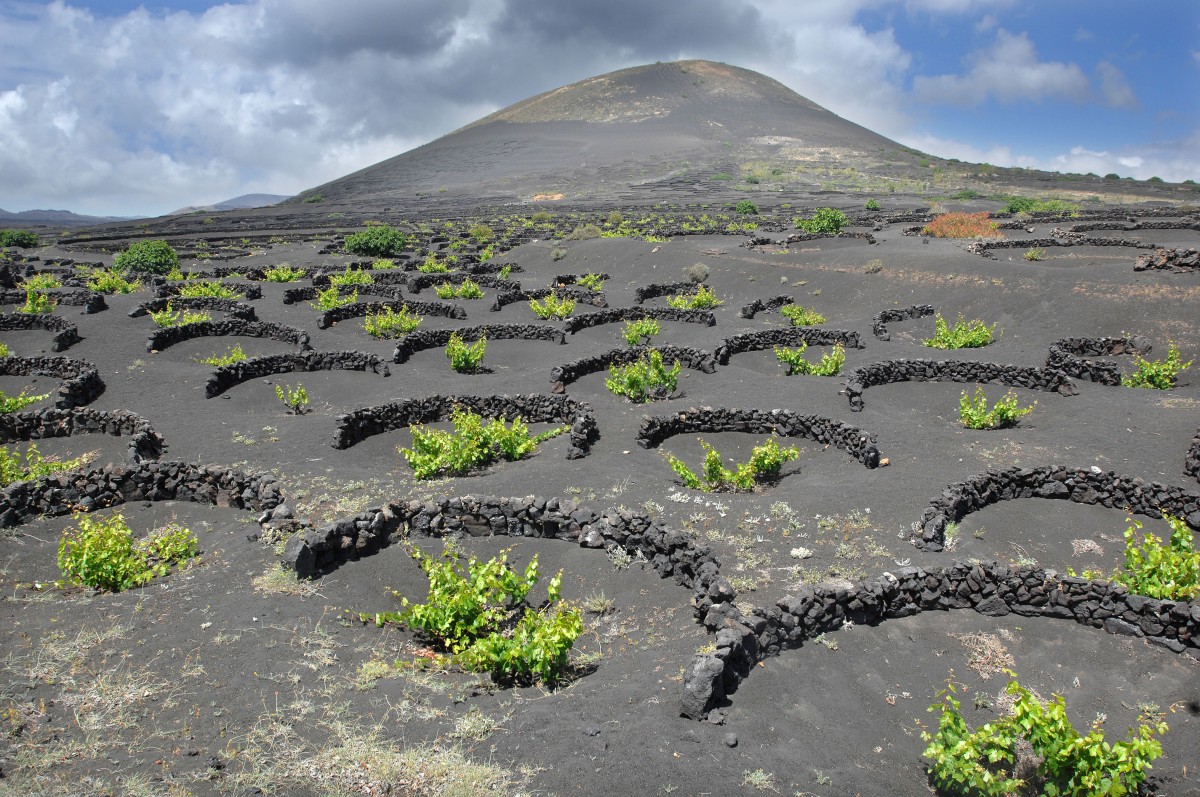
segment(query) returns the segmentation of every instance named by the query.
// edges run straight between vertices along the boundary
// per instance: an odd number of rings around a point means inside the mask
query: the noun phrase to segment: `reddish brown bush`
[[[1003,234],[998,231],[998,223],[990,220],[989,214],[985,212],[974,213],[950,212],[936,217],[921,231],[925,234],[941,238],[973,238],[977,237],[1002,238]]]

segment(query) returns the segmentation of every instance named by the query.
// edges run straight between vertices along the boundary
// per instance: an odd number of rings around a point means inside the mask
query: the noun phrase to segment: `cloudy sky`
[[[256,0],[220,4],[198,0],[78,0],[43,3],[0,0],[0,209],[62,208],[97,215],[154,215],[252,192],[291,194],[400,153],[528,96],[602,72],[662,60],[705,57],[761,71],[853,122],[939,156],[994,163],[1177,181],[1200,178],[1200,4],[1194,0],[780,0]]]

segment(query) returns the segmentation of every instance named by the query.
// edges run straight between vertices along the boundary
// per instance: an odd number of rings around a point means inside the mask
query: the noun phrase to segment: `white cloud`
[[[1099,81],[1100,92],[1106,103],[1112,107],[1125,108],[1135,108],[1139,106],[1136,95],[1120,69],[1106,61],[1101,61],[1097,66]]]
[[[1003,103],[1049,99],[1086,100],[1091,92],[1089,82],[1080,67],[1073,63],[1040,61],[1033,45],[1025,33],[1014,34],[999,28],[993,44],[986,49],[975,52],[968,57],[969,69],[964,75],[917,76],[913,84],[915,95],[923,102],[969,107],[979,105],[993,97]]]

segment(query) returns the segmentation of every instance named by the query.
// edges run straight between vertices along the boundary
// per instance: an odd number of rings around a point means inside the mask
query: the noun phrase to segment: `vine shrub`
[[[106,294],[127,294],[132,293],[140,289],[141,285],[138,280],[128,280],[121,276],[120,272],[115,269],[95,269],[89,275],[86,284],[89,290]]]
[[[468,278],[463,280],[457,287],[451,283],[447,282],[436,286],[435,291],[438,297],[444,299],[458,298],[468,300],[473,300],[482,299],[484,295],[483,291],[477,283]]]
[[[0,486],[6,486],[15,482],[41,478],[57,472],[75,469],[79,467],[91,458],[87,455],[69,460],[45,459],[35,444],[31,442],[23,455],[15,446],[11,453],[7,446],[0,448]]]
[[[746,215],[758,215],[760,210],[752,200],[739,200],[734,207],[734,211],[739,214]]]
[[[809,233],[826,233],[835,234],[840,233],[842,229],[848,222],[846,214],[840,210],[829,208],[819,208],[814,213],[812,217],[807,219],[799,218],[793,220],[797,228]]]
[[[1024,259],[1031,262],[1035,262],[1044,260],[1045,254],[1045,249],[1040,247],[1034,247],[1025,251],[1023,255]]]
[[[922,233],[940,238],[1004,238],[998,228],[1000,223],[990,220],[989,214],[985,211],[977,213],[953,212],[943,214],[936,217],[922,229]]]
[[[275,283],[288,283],[297,281],[305,275],[305,270],[298,268],[294,268],[288,264],[284,263],[264,271],[264,277],[267,281]]]
[[[1022,417],[1032,412],[1036,404],[1021,409],[1015,391],[1010,390],[989,409],[987,399],[982,386],[977,385],[973,398],[964,391],[961,395],[959,413],[960,421],[964,427],[977,430],[1006,428],[1016,425]]]
[[[960,313],[954,327],[949,326],[942,315],[938,313],[935,318],[935,334],[931,338],[922,340],[922,344],[930,348],[947,349],[974,348],[989,345],[994,339],[995,322],[989,327],[982,320],[974,319],[967,322]]]
[[[358,293],[357,289],[343,297],[337,285],[331,285],[330,287],[318,293],[316,301],[308,303],[316,309],[322,311],[327,311],[342,306],[358,302]]]
[[[867,200],[865,204],[865,209],[871,211],[876,211],[881,210],[881,205],[876,199],[872,198]]]
[[[176,524],[172,524],[157,530],[142,540],[136,542],[122,514],[118,513],[105,517],[98,517],[82,514],[75,515],[75,526],[66,531],[59,544],[58,566],[69,583],[115,592],[142,585],[157,577],[166,575],[172,567],[195,557],[198,553],[198,541],[193,532]]]
[[[398,448],[399,452],[413,470],[416,479],[428,479],[440,475],[463,475],[501,459],[515,462],[533,452],[539,444],[560,434],[570,428],[564,425],[538,435],[530,435],[527,426],[519,416],[508,425],[501,419],[492,419],[486,422],[480,414],[456,407],[452,414],[453,431],[429,428],[419,424],[409,427],[414,441],[412,448]]]
[[[180,311],[175,309],[169,301],[167,305],[162,311],[149,311],[149,315],[157,326],[166,328],[211,320],[212,316],[208,311],[184,309]]]
[[[487,341],[486,337],[482,337],[472,344],[466,344],[459,333],[453,333],[450,338],[445,349],[446,355],[450,361],[451,368],[455,371],[461,373],[470,373],[478,370],[486,352]]]
[[[240,343],[235,345],[224,354],[216,354],[206,357],[196,358],[195,362],[217,367],[222,367],[247,360],[247,355]]]
[[[30,396],[26,394],[24,388],[19,395],[10,397],[0,390],[0,414],[10,414],[18,411],[29,405],[45,399],[49,397],[50,393]]]
[[[814,310],[795,304],[781,306],[780,313],[790,320],[792,326],[809,326],[822,324],[826,322],[826,317]]]
[[[626,321],[622,334],[627,343],[632,346],[648,344],[652,337],[661,333],[661,326],[657,320],[652,318],[644,318],[635,320]]]
[[[624,396],[636,403],[664,399],[675,391],[682,365],[677,359],[670,369],[665,367],[662,352],[655,350],[650,350],[635,362],[622,366],[610,365],[605,385],[608,390],[617,395]]]
[[[417,268],[421,273],[447,273],[451,270],[448,265],[450,259],[453,255],[447,256],[447,262],[442,262],[438,260],[437,255],[431,253],[426,258]]]
[[[374,225],[345,237],[344,248],[347,252],[360,255],[375,257],[383,257],[397,253],[404,248],[407,242],[406,236],[400,231],[388,225]]]
[[[823,354],[819,362],[813,363],[806,360],[803,356],[807,348],[807,343],[802,342],[800,346],[796,348],[777,346],[774,350],[777,358],[781,364],[789,365],[788,376],[797,375],[832,376],[840,374],[845,362],[845,350],[842,344],[835,345],[831,352]]]
[[[44,292],[36,290],[28,290],[26,293],[26,301],[21,307],[17,308],[17,312],[25,314],[32,314],[43,315],[53,313],[57,305],[57,301],[51,299]]]
[[[599,274],[593,273],[589,273],[579,277],[576,283],[594,292],[599,292],[603,290],[605,280]]]
[[[178,288],[178,295],[185,298],[209,298],[238,299],[243,296],[235,290],[224,285],[218,281],[188,281]]]
[[[784,464],[799,457],[798,447],[783,448],[773,436],[763,444],[753,447],[749,461],[737,465],[732,471],[724,467],[720,453],[704,440],[699,440],[706,453],[701,474],[694,473],[679,458],[666,454],[669,465],[686,487],[709,492],[726,490],[739,491],[752,491],[757,484],[777,480]]]
[[[1141,717],[1137,729],[1130,728],[1126,741],[1110,743],[1104,739],[1100,719],[1082,736],[1067,719],[1064,697],[1056,695],[1043,704],[1014,678],[1007,686],[1006,692],[1015,698],[1010,714],[971,731],[964,719],[953,682],[938,695],[941,701],[930,706],[929,712],[941,711],[937,732],[922,732],[922,738],[928,745],[922,754],[931,761],[929,772],[933,786],[944,793],[985,797],[1002,797],[1016,793],[1066,797],[1070,795],[1135,795],[1153,761],[1163,754],[1161,744],[1155,737],[1167,732],[1169,726],[1160,718]],[[1032,773],[1028,779],[1015,776],[1028,770]]]
[[[415,330],[422,322],[422,317],[409,311],[408,306],[404,305],[399,312],[390,307],[385,307],[381,312],[368,314],[364,320],[364,328],[367,333],[376,338],[390,338],[402,336]]]
[[[35,233],[26,230],[8,229],[0,230],[0,246],[6,247],[11,246],[19,248],[31,248],[39,245],[39,236]]]
[[[469,670],[488,673],[499,683],[554,682],[567,671],[570,650],[583,629],[581,610],[562,599],[562,571],[549,580],[547,600],[538,608],[528,604],[528,595],[539,579],[538,562],[536,555],[521,574],[508,563],[509,549],[483,563],[471,557],[463,567],[461,552],[449,541],[439,560],[410,548],[410,553],[430,580],[425,604],[411,604],[401,596],[402,610],[374,614],[375,624],[398,623],[429,636],[448,652],[450,660]]]
[[[61,280],[56,276],[52,274],[35,274],[26,278],[20,283],[19,287],[27,292],[32,291],[41,291],[51,289],[62,288]]]
[[[1180,352],[1172,341],[1168,345],[1168,355],[1166,359],[1157,361],[1149,361],[1135,354],[1135,366],[1137,371],[1122,378],[1122,385],[1127,387],[1150,388],[1165,390],[1174,387],[1178,374],[1190,367],[1193,361],[1181,362]]]
[[[303,386],[298,384],[294,389],[286,385],[275,385],[275,394],[277,398],[292,414],[301,415],[308,411],[310,400],[306,390]]]
[[[671,296],[667,298],[667,304],[671,307],[677,309],[692,309],[705,310],[715,308],[723,304],[723,300],[719,300],[714,292],[708,286],[701,284],[693,294]]]
[[[165,240],[136,241],[114,257],[114,267],[119,271],[146,274],[166,275],[179,267],[179,259],[177,253]]]
[[[330,276],[330,284],[334,286],[365,285],[374,285],[374,277],[367,271],[348,268],[341,273]]]
[[[1123,568],[1113,574],[1112,580],[1123,585],[1136,594],[1158,599],[1181,601],[1190,600],[1200,594],[1200,552],[1195,550],[1191,531],[1181,518],[1163,516],[1171,528],[1171,534],[1165,546],[1157,535],[1147,532],[1139,545],[1136,533],[1142,529],[1142,523],[1128,518],[1129,525],[1124,533],[1125,549]],[[1096,573],[1084,573],[1088,577],[1096,577]]]
[[[561,320],[570,316],[574,311],[576,304],[576,300],[568,296],[559,297],[551,292],[541,303],[536,299],[530,299],[530,307],[539,319],[554,319]]]

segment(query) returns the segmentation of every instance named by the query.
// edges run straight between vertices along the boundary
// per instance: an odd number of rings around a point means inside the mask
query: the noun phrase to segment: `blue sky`
[[[710,58],[761,71],[838,114],[906,144],[944,157],[1061,170],[1200,181],[1200,4],[1192,0],[1158,0],[1137,4],[1107,0],[697,0],[681,3],[627,0],[259,0],[222,4],[193,0],[158,3],[0,0],[0,208],[12,211],[47,206],[103,215],[153,215],[251,192],[291,194],[398,154],[529,95],[614,69],[661,60]]]

